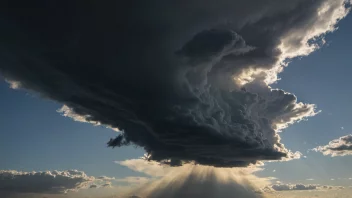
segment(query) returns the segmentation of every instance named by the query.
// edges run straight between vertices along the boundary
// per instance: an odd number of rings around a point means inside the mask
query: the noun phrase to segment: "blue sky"
[[[285,162],[265,162],[264,170],[254,173],[259,177],[264,178],[273,177],[277,178],[272,182],[293,183],[352,186],[352,173],[349,169],[352,165],[352,156],[335,157],[325,156],[319,152],[310,151],[315,147],[328,144],[331,140],[350,134],[352,130],[351,114],[352,110],[352,93],[351,89],[352,81],[351,75],[352,71],[352,15],[350,14],[338,24],[339,28],[335,32],[326,34],[326,44],[320,49],[305,57],[295,58],[283,72],[279,74],[281,80],[270,86],[295,94],[300,102],[308,103],[317,105],[317,110],[322,110],[319,114],[308,119],[292,125],[280,132],[281,141],[289,150],[301,152],[305,157]],[[84,172],[90,176],[98,177],[103,175],[118,178],[154,176],[134,171],[128,167],[120,165],[114,162],[140,158],[145,150],[131,146],[109,149],[106,144],[109,139],[117,136],[118,132],[102,126],[94,126],[88,123],[77,122],[56,112],[64,105],[21,90],[11,89],[9,84],[0,77],[0,160],[0,170],[35,171],[71,170],[76,169]]]
[[[105,175],[122,177],[135,174],[127,168],[116,165],[113,161],[139,157],[145,153],[140,149],[136,149],[132,147],[125,147],[117,149],[106,148],[106,143],[110,138],[116,136],[116,132],[112,130],[99,126],[95,127],[86,123],[75,122],[71,119],[63,116],[56,112],[62,105],[46,100],[35,97],[25,92],[11,89],[6,82],[2,81],[0,85],[0,107],[1,111],[0,118],[0,158],[4,159],[0,165],[0,169],[10,169],[28,171],[53,170],[66,170],[73,169],[84,170],[87,174],[97,176]]]
[[[281,135],[283,143],[290,149],[294,151],[300,151],[309,158],[282,163],[268,163],[266,167],[268,171],[264,171],[259,175],[271,175],[287,182],[294,180],[303,180],[309,178],[315,178],[323,183],[333,183],[339,181],[331,181],[330,178],[344,178],[352,177],[350,170],[352,163],[352,156],[347,156],[330,158],[314,152],[306,153],[306,151],[320,145],[326,145],[329,141],[350,133],[352,129],[351,117],[352,107],[351,103],[352,99],[352,94],[351,89],[352,79],[350,75],[352,71],[352,40],[350,35],[352,35],[352,16],[348,15],[345,19],[340,22],[338,30],[326,36],[327,45],[308,56],[295,60],[279,75],[282,80],[272,86],[295,93],[301,102],[313,103],[317,105],[317,109],[323,112],[311,118],[307,121],[297,123],[284,130]],[[276,170],[275,174],[271,170]]]

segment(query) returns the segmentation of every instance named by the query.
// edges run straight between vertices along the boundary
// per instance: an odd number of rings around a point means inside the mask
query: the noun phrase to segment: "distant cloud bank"
[[[281,184],[276,184],[268,186],[263,189],[265,192],[278,191],[296,191],[313,190],[333,190],[344,189],[344,187],[340,186],[330,186],[326,185],[310,184],[283,184],[279,183]]]
[[[0,170],[0,197],[5,194],[8,196],[12,194],[27,194],[32,193],[40,195],[41,194],[50,194],[54,195],[66,194],[70,192],[76,192],[80,190],[87,189],[104,188],[112,186],[112,181],[130,183],[146,182],[141,178],[131,178],[129,177],[116,179],[112,177],[103,176],[97,177],[89,176],[82,171],[74,170],[56,171],[58,170],[49,171],[25,172],[13,170]]]
[[[75,170],[59,171],[32,172],[22,172],[11,170],[0,170],[0,191],[12,192],[21,193],[38,193],[57,194],[66,193],[70,191],[76,191],[83,188],[86,188],[89,184],[95,180],[95,178],[87,176],[84,172]]]

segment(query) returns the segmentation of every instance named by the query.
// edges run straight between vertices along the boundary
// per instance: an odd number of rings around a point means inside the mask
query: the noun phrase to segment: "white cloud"
[[[337,139],[335,139],[329,142],[327,145],[323,146],[319,146],[311,150],[323,153],[323,155],[330,155],[333,157],[337,156],[341,156],[352,155],[352,134],[348,134],[350,135],[343,136]]]
[[[74,112],[71,108],[66,105],[64,105],[59,109],[56,111],[62,115],[62,116],[72,118],[73,120],[78,122],[89,123],[95,126],[99,126],[103,125],[99,122],[97,121],[92,121],[88,115],[81,115]],[[121,132],[120,131],[117,127],[107,126],[106,127],[111,129],[117,132]]]
[[[333,190],[342,189],[345,187],[339,186],[333,186],[314,184],[290,184],[278,183],[273,185],[265,187],[264,190],[265,192],[278,191],[297,191],[314,190]]]
[[[66,193],[70,191],[76,191],[83,188],[87,188],[92,181],[96,178],[87,176],[84,172],[75,170],[59,171],[30,172],[21,172],[13,170],[0,170],[0,191],[19,193],[40,193],[55,194]]]
[[[24,172],[12,170],[0,170],[0,198],[41,198],[45,197],[50,198],[84,198],[88,197],[97,198],[102,198],[108,195],[117,195],[114,197],[125,198],[120,196],[125,194],[138,186],[146,183],[149,178],[141,177],[132,177],[118,178],[106,176],[95,177],[91,176],[87,176],[84,172],[75,170],[55,171]]]
[[[8,79],[4,80],[8,83],[9,83],[11,89],[19,89],[21,87],[21,83],[19,81],[7,80]]]

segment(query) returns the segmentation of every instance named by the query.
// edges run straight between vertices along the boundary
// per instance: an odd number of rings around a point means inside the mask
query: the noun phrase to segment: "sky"
[[[132,2],[125,11],[107,4],[77,5],[35,3],[28,5],[39,14],[34,14],[9,3],[0,12],[0,24],[7,29],[1,34],[0,45],[0,168],[0,194],[4,197],[90,197],[94,198],[137,196],[153,198],[169,196],[173,198],[181,196],[209,198],[215,196],[229,197],[234,192],[246,197],[351,197],[352,185],[352,144],[350,115],[352,94],[350,90],[352,66],[352,15],[342,8],[346,1],[316,0],[306,5],[300,0],[275,5],[269,0],[251,7],[248,2],[240,0],[231,2],[224,1],[216,7],[209,0],[202,6],[194,4],[169,6],[156,1],[144,10],[134,9]],[[181,16],[178,11],[187,9],[197,17]],[[48,12],[44,9],[55,11],[64,9],[67,14]],[[313,47],[304,44],[310,42],[318,43]],[[208,194],[201,193],[208,184]],[[290,63],[286,67],[283,62],[289,59]],[[280,9],[287,10],[287,14],[281,14]],[[22,22],[22,16],[31,16]],[[170,56],[170,49],[177,51]]]

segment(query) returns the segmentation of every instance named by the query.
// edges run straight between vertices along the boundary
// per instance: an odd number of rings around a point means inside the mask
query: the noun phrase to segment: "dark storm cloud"
[[[70,191],[76,191],[80,189],[84,188],[90,183],[94,181],[94,177],[89,177],[83,172],[75,170],[61,171],[30,172],[20,172],[12,170],[0,170],[0,194],[5,193],[34,193],[59,194],[66,193]]]
[[[318,47],[323,34],[334,30],[336,23],[348,13],[344,0],[293,0],[289,1],[273,0],[228,0],[212,1],[208,0],[174,1],[157,0],[149,1],[138,0],[121,3],[117,1],[40,1],[5,1],[1,2],[0,23],[3,27],[0,36],[0,70],[4,77],[18,87],[38,93],[42,96],[65,104],[62,113],[77,120],[118,128],[124,132],[108,143],[111,147],[134,144],[146,149],[150,160],[162,161],[176,166],[188,161],[205,165],[226,167],[247,166],[261,160],[274,160],[299,158],[300,154],[291,152],[284,147],[277,132],[291,124],[316,114],[314,105],[299,103],[295,95],[279,90],[272,90],[268,85],[277,80],[277,75],[290,58],[307,55]]]
[[[324,146],[319,146],[311,150],[322,153],[325,155],[331,155],[332,157],[339,156],[352,155],[352,136],[351,134],[349,135],[343,136],[338,139],[333,140],[329,142],[330,143]]]

